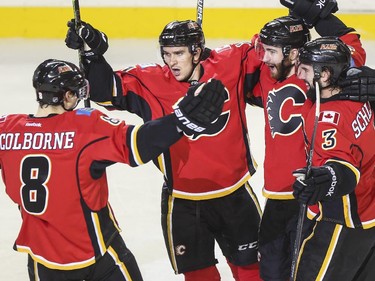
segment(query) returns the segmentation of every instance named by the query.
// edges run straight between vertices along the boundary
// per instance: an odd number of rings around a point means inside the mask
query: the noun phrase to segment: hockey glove
[[[336,173],[333,167],[326,165],[318,167],[312,167],[310,177],[306,179],[306,168],[302,168],[297,170],[292,173],[296,177],[296,181],[293,185],[293,195],[300,203],[304,204],[313,205],[320,201],[324,200],[328,201],[333,199],[335,197],[337,190],[337,178]]]
[[[68,47],[72,49],[79,49],[83,47],[84,51],[82,54],[85,58],[90,59],[94,59],[98,55],[103,55],[107,51],[108,47],[108,40],[106,35],[93,27],[89,24],[84,22],[83,21],[77,35],[75,28],[75,20],[73,19],[67,23],[69,28],[65,40],[65,42]]]
[[[345,79],[339,80],[338,84],[341,89],[341,91],[339,95],[340,99],[364,102],[368,101],[373,102],[375,101],[375,70],[365,66],[361,66],[363,67],[357,68],[353,67],[348,70]]]
[[[221,114],[225,99],[228,95],[228,92],[220,80],[212,79],[205,83],[200,83],[190,87],[186,95],[174,108],[175,115],[177,118],[177,125],[185,134],[190,136],[205,131]]]
[[[307,26],[311,29],[320,18],[326,18],[329,14],[334,13],[339,10],[338,9],[336,0],[328,0],[324,1],[318,0],[280,0],[280,3],[284,6],[290,9],[290,15],[295,16],[302,18]]]

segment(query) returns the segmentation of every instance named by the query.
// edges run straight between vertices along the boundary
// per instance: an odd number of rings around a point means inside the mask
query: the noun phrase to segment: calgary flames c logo
[[[291,84],[284,85],[284,87],[270,91],[267,100],[267,111],[269,124],[271,132],[273,138],[277,135],[290,135],[297,131],[302,125],[301,112],[300,108],[302,107],[306,99],[306,96],[302,90],[295,85]]]

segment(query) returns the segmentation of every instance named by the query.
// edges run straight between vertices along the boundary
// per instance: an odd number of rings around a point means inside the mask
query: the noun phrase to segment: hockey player
[[[351,51],[339,38],[323,37],[305,44],[299,54],[300,64],[298,68],[298,77],[304,80],[311,90],[320,90],[320,98],[321,102],[317,125],[314,124],[315,114],[315,106],[313,106],[307,116],[305,130],[309,141],[316,125],[316,133],[312,162],[311,173],[306,177],[306,168],[295,171],[297,179],[293,186],[294,191],[293,195],[302,203],[310,205],[318,204],[309,208],[309,217],[317,217],[313,233],[303,242],[298,260],[297,269],[295,280],[303,281],[322,280],[358,281],[375,280],[375,155],[375,147],[374,112],[369,102],[353,102],[349,91],[342,95],[338,79],[347,79],[345,73],[351,62]],[[352,69],[347,73],[358,72],[358,69]],[[309,144],[306,150],[311,150]],[[364,91],[368,87],[362,87]]]
[[[248,70],[248,75],[259,75],[259,81],[256,85],[249,100],[250,103],[264,108],[265,126],[265,142],[264,181],[263,194],[266,198],[259,235],[260,271],[262,279],[266,281],[287,281],[290,275],[291,257],[294,237],[290,234],[295,227],[293,218],[298,214],[299,205],[292,195],[292,186],[294,179],[291,172],[307,162],[304,152],[304,143],[301,114],[311,106],[311,101],[307,100],[305,83],[295,75],[295,69],[298,57],[298,50],[306,42],[310,40],[310,32],[301,19],[285,16],[266,23],[259,34],[253,56],[257,55],[260,59],[254,58],[249,61],[249,65],[259,62],[261,66],[255,66],[255,71]]]
[[[353,65],[363,65],[365,58],[365,53],[359,40],[359,36],[354,29],[348,27],[334,15],[330,14],[320,19],[321,10],[308,13],[309,18],[286,16],[275,19],[265,24],[257,37],[256,51],[260,60],[257,65],[252,52],[249,56],[247,73],[249,82],[260,81],[255,85],[250,83],[249,88],[253,90],[248,102],[264,108],[265,124],[265,143],[264,182],[263,195],[267,198],[264,209],[260,227],[259,240],[260,264],[261,278],[266,281],[284,281],[289,280],[296,224],[296,219],[300,206],[293,196],[293,187],[294,179],[292,171],[306,164],[302,116],[311,107],[312,103],[307,97],[307,89],[304,81],[297,78],[296,73],[296,68],[298,61],[298,50],[305,43],[310,40],[310,33],[306,21],[321,35],[333,35],[340,36],[352,49]],[[309,0],[300,0],[297,13],[308,9],[312,4]],[[254,79],[258,76],[259,80]]]
[[[83,74],[74,64],[62,60],[48,59],[40,64],[36,69],[33,76],[33,83],[39,105],[35,115],[17,114],[0,116],[0,160],[2,175],[7,194],[19,207],[22,219],[21,229],[14,245],[14,250],[28,254],[28,269],[30,280],[53,281],[84,280],[141,281],[142,277],[135,259],[119,234],[120,230],[108,201],[108,189],[105,168],[114,163],[119,162],[135,166],[148,162],[167,150],[170,145],[182,139],[181,130],[190,130],[187,125],[198,124],[202,130],[210,130],[211,122],[217,119],[222,109],[226,92],[224,87],[220,81],[215,80],[190,88],[185,97],[175,106],[175,113],[148,122],[141,126],[133,126],[117,119],[111,118],[97,110],[89,108],[74,109],[79,101],[88,97],[88,83]]]
[[[245,100],[243,63],[253,46],[249,43],[229,45],[207,53],[203,31],[195,21],[174,21],[166,25],[159,37],[160,49],[165,65],[150,64],[131,67],[127,69],[114,72],[102,56],[108,45],[103,34],[88,24],[83,24],[78,37],[71,22],[66,39],[67,46],[74,49],[85,46],[87,76],[93,88],[91,96],[92,100],[111,109],[127,110],[141,116],[144,121],[153,120],[171,112],[173,104],[182,97],[190,85],[207,80],[211,76],[222,81],[228,91],[222,115],[217,119],[215,127],[205,131],[193,130],[185,137],[153,161],[164,175],[165,182],[162,192],[162,225],[165,242],[171,264],[176,274],[183,273],[186,281],[209,281],[220,280],[220,275],[216,267],[215,240],[219,245],[231,268],[234,278],[238,281],[259,280],[257,255],[258,228],[260,221],[261,208],[253,191],[248,182],[256,167],[250,151],[245,111]]]

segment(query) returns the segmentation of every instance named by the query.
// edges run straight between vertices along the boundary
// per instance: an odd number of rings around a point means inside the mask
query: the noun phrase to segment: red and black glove
[[[320,201],[330,201],[347,194],[349,194],[354,191],[359,179],[358,174],[353,171],[354,167],[345,165],[335,161],[331,161],[324,165],[317,167],[312,167],[310,174],[306,179],[306,168],[299,169],[293,172],[293,175],[297,178],[293,186],[293,195],[299,202],[304,204],[313,205]]]
[[[290,9],[290,14],[293,16],[299,17],[303,19],[305,23],[308,27],[312,28],[319,19],[320,18],[326,18],[329,14],[334,13],[338,10],[338,6],[336,0],[328,0],[324,1],[318,0],[280,0],[280,3],[284,6]]]
[[[107,51],[108,47],[108,39],[106,35],[102,32],[96,29],[89,24],[84,22],[82,22],[81,26],[77,32],[75,28],[75,20],[73,19],[66,24],[69,28],[66,35],[65,42],[68,47],[72,49],[84,49],[83,56],[88,59],[92,59],[99,55],[103,55]]]
[[[345,78],[338,81],[338,84],[342,91],[339,94],[340,99],[347,100],[357,101],[362,102],[368,102],[366,101],[375,102],[375,69],[370,68],[366,66],[363,66],[358,68],[354,67],[349,69],[346,73]]]
[[[186,95],[174,108],[175,115],[177,118],[177,126],[187,135],[192,135],[196,133],[200,133],[204,131],[220,116],[225,100],[228,95],[227,89],[224,86],[220,80],[212,79],[205,83],[200,83],[190,87]]]
[[[337,178],[335,170],[330,166],[322,166],[318,167],[312,167],[310,177],[305,178],[306,172],[306,168],[299,169],[293,172],[293,175],[297,178],[293,186],[293,196],[301,203],[309,205],[315,205],[318,201],[327,200],[331,200],[334,198],[337,188]]]

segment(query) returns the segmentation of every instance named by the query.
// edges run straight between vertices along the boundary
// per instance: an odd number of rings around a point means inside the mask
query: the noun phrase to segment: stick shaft
[[[291,267],[291,281],[293,281],[295,277],[296,273],[298,257],[299,255],[302,238],[303,228],[304,219],[306,214],[307,208],[307,204],[300,204],[300,208],[298,218],[296,234],[296,239],[295,239],[293,255]],[[310,148],[307,163],[306,179],[310,176],[312,167],[312,160],[313,156],[315,139],[317,130],[320,112],[320,92],[319,83],[315,82],[316,97],[315,106],[315,115],[313,133],[311,139]]]
[[[73,9],[75,22],[75,29],[78,34],[78,32],[82,24],[81,20],[80,9],[79,3],[79,0],[72,0]],[[82,61],[82,55],[84,51],[84,47],[82,46],[79,50],[78,56],[79,58],[79,66],[82,71],[84,69]],[[87,107],[91,107],[89,98],[88,100],[87,98],[85,101],[84,99],[84,106]]]
[[[203,18],[203,13],[204,1],[202,0],[197,0],[197,20],[196,20],[199,25],[202,26]]]

